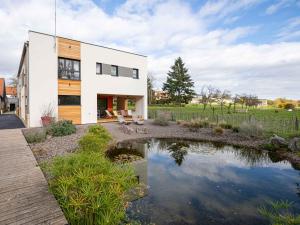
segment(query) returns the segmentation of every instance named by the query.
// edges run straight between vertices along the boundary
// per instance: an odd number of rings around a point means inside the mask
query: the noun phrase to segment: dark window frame
[[[81,96],[79,95],[58,95],[58,106],[81,106]],[[79,103],[66,103],[68,104],[64,103],[66,102],[62,103],[61,102],[63,99],[60,99],[60,97],[64,98],[68,97],[71,98],[69,97],[73,98],[71,97],[75,98],[73,97],[79,97]],[[65,100],[63,101],[69,100],[71,99],[64,99]]]
[[[102,63],[96,62],[96,74],[98,75],[102,75],[103,73],[103,67]],[[98,65],[100,65],[100,73],[98,73],[97,68]]]
[[[114,67],[116,68],[116,75],[113,75],[111,72],[111,76],[113,76],[118,77],[119,75],[119,69],[117,65],[111,65],[111,68]]]
[[[132,74],[133,79],[139,79],[139,69],[134,68],[133,67],[132,72],[136,71],[136,75],[135,77],[133,72]]]
[[[81,78],[81,61],[76,59],[67,58],[63,57],[58,57],[58,64],[57,68],[58,74],[58,79],[64,80],[79,80],[80,82]],[[66,60],[72,61],[72,68],[71,73],[72,73],[74,74],[70,76],[72,77],[65,78],[64,79],[63,74],[60,74],[60,70],[59,66],[60,60],[64,60],[64,69],[66,66]],[[74,68],[74,61],[77,62],[78,62],[78,67],[79,65],[78,71],[75,71]],[[79,73],[79,77],[75,79],[74,78],[74,76],[75,78],[74,73],[77,72]],[[67,70],[65,69],[62,71],[66,72]]]

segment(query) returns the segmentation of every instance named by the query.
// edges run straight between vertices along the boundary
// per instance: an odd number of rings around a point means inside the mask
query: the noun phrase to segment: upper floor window
[[[118,66],[112,65],[111,66],[111,75],[114,76],[118,76]]]
[[[96,74],[102,74],[102,63],[96,63]]]
[[[76,80],[80,80],[80,61],[71,59],[59,58],[58,61],[58,77],[62,79]]]
[[[58,105],[80,105],[81,103],[81,96],[67,95],[58,95]]]
[[[132,70],[133,74],[132,73],[133,78],[138,79],[139,77],[139,70],[138,69],[134,69]]]

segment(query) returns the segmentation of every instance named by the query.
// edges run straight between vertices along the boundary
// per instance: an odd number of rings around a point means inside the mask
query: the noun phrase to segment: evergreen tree
[[[194,83],[188,73],[188,70],[180,57],[175,60],[175,62],[173,66],[171,66],[171,70],[168,73],[167,81],[163,84],[163,90],[168,92],[171,101],[177,103],[175,104],[187,103],[192,99],[195,94],[194,89],[193,91],[194,85]]]

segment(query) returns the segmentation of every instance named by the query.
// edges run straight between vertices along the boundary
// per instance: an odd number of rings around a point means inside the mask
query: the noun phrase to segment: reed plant
[[[119,224],[121,220],[125,218],[125,208],[127,204],[126,200],[127,198],[126,193],[136,185],[137,181],[132,166],[121,164],[115,164],[105,157],[105,152],[111,138],[110,134],[101,126],[98,125],[90,127],[86,135],[82,137],[79,143],[79,149],[77,152],[63,156],[56,157],[50,162],[44,165],[43,168],[49,178],[49,185],[51,190],[54,194],[60,205],[70,225],[71,224],[102,225],[108,225]]]

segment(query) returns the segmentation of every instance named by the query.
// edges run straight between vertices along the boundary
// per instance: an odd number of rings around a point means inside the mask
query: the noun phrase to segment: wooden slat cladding
[[[61,38],[59,38],[57,39],[58,43],[58,56],[61,57],[67,58],[80,60],[81,56],[80,46],[80,42],[72,40]]]
[[[58,106],[58,119],[61,120],[65,119],[66,120],[72,120],[74,124],[81,124],[81,106]]]
[[[69,80],[58,80],[58,95],[81,95],[81,81]]]

